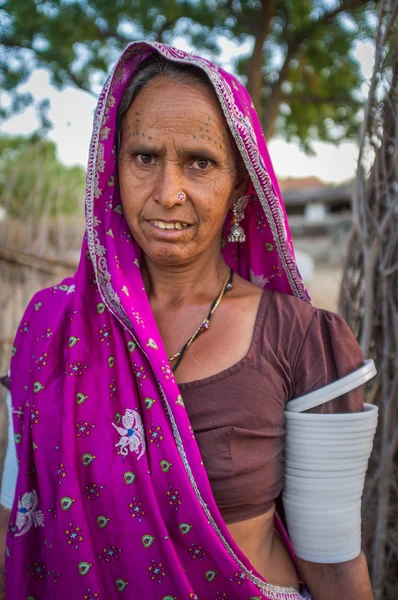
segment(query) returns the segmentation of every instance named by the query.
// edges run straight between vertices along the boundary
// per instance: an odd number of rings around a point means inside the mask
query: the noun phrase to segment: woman
[[[313,308],[296,265],[284,208],[255,111],[248,95],[235,78],[205,60],[160,44],[134,43],[127,48],[104,87],[95,116],[87,176],[87,232],[75,277],[34,296],[18,329],[11,365],[11,390],[19,472],[7,539],[6,578],[7,598],[107,599],[117,597],[155,599],[297,599],[311,597],[315,600],[371,598],[366,564],[362,555],[345,565],[318,565],[295,560],[286,534],[274,508],[283,486],[283,413],[285,402],[353,371],[364,359],[346,323],[335,314]],[[363,408],[360,393],[328,403],[323,410],[355,411]]]

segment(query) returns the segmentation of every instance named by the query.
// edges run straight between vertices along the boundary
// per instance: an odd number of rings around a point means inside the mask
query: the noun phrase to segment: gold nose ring
[[[187,198],[186,194],[182,191],[181,191],[177,193],[176,198],[178,202],[185,202]]]

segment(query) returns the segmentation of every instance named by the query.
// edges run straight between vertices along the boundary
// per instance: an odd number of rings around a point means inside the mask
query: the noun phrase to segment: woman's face
[[[207,256],[212,252],[219,252],[221,231],[227,212],[240,193],[236,161],[236,154],[221,109],[209,89],[199,84],[175,83],[163,77],[156,77],[138,95],[127,112],[122,125],[122,140],[118,160],[118,172],[122,203],[125,217],[134,238],[149,259],[156,263],[171,265],[188,264],[202,255]],[[187,195],[184,203],[179,202],[177,194],[182,191]]]

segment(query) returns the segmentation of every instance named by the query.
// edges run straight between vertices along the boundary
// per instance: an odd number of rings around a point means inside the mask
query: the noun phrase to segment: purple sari
[[[297,267],[284,208],[261,128],[248,93],[234,77],[199,57],[160,44],[137,42],[127,47],[104,86],[96,111],[88,165],[86,197],[86,233],[76,276],[37,294],[28,307],[17,332],[11,365],[11,390],[19,472],[6,547],[6,588],[8,600],[108,600],[112,598],[159,600],[301,599],[295,590],[268,585],[233,541],[215,503],[178,386],[171,370],[144,287],[140,270],[140,249],[134,242],[124,217],[116,181],[115,125],[117,108],[126,85],[141,62],[156,51],[170,60],[198,66],[205,71],[215,89],[228,124],[249,173],[252,197],[243,222],[247,241],[243,244],[224,244],[224,259],[236,272],[260,286],[310,300]],[[224,240],[231,226],[231,213],[225,223]],[[290,549],[289,542],[278,519],[276,524]]]

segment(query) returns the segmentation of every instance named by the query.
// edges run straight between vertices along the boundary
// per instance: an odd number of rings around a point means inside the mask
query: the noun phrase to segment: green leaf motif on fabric
[[[167,595],[163,597],[162,600],[177,600],[177,598],[173,596]]]
[[[33,392],[36,393],[37,393],[44,389],[44,387],[40,382],[36,381],[35,383],[34,381]]]
[[[90,465],[96,457],[97,456],[92,455],[89,453],[84,453],[82,456],[82,465],[86,467]]]
[[[42,302],[37,302],[39,303],[34,304],[35,311],[37,311],[41,308],[42,304]]]
[[[89,396],[82,394],[84,393],[79,392],[77,393],[76,394],[76,403],[79,405],[83,404],[83,403],[88,397]]]
[[[183,400],[181,395],[178,395],[175,403],[176,404],[180,406],[185,407]]]
[[[115,414],[115,418],[116,424],[120,424],[122,416],[120,412],[116,412]]]
[[[96,307],[97,311],[99,314],[103,314],[106,308],[106,306],[105,304],[101,302],[102,303],[98,303]]]
[[[131,341],[129,341],[128,344],[127,343],[129,353],[131,353],[136,349],[137,345],[135,342]]]
[[[104,515],[99,515],[96,519],[97,524],[100,529],[104,529],[108,524],[110,520],[110,518],[109,518]]]
[[[108,366],[111,368],[113,368],[115,363],[115,358],[114,356],[110,356],[108,359]]]
[[[85,576],[88,574],[91,569],[92,565],[92,564],[83,561],[78,563],[78,570],[80,575]]]
[[[210,583],[213,582],[216,577],[218,573],[216,571],[208,570],[207,572],[206,570],[205,576],[206,580]]]
[[[117,592],[123,592],[126,588],[128,584],[129,583],[125,580],[121,578],[117,578],[115,581],[115,585]]]
[[[15,433],[14,436],[14,440],[16,444],[20,444],[21,442],[21,434],[19,433]]]
[[[146,346],[151,348],[155,350],[158,350],[158,347],[155,341],[151,338],[149,338],[147,343]]]
[[[162,459],[160,462],[160,466],[162,471],[165,473],[169,471],[172,466],[172,463],[171,463],[165,459]]]
[[[12,357],[15,356],[16,352],[17,352],[17,348],[14,346],[13,346],[11,351],[11,355]]]
[[[65,496],[60,499],[60,504],[63,511],[68,511],[72,506],[75,501],[75,499]]]
[[[80,338],[74,336],[70,336],[68,342],[68,347],[71,348],[77,344],[80,340]]]
[[[155,399],[152,399],[148,397],[147,396],[144,400],[144,402],[146,410],[150,410],[151,409],[153,405],[156,401]]]
[[[149,534],[146,534],[142,536],[141,540],[143,545],[146,549],[150,548],[154,541],[155,541],[155,537]]]
[[[121,204],[117,205],[114,209],[114,211],[120,215],[123,215],[123,208]]]
[[[131,485],[135,480],[135,474],[130,471],[128,471],[124,473],[124,480],[127,485]]]
[[[192,527],[192,526],[187,523],[184,522],[179,525],[180,532],[184,535],[188,534],[191,531]]]

